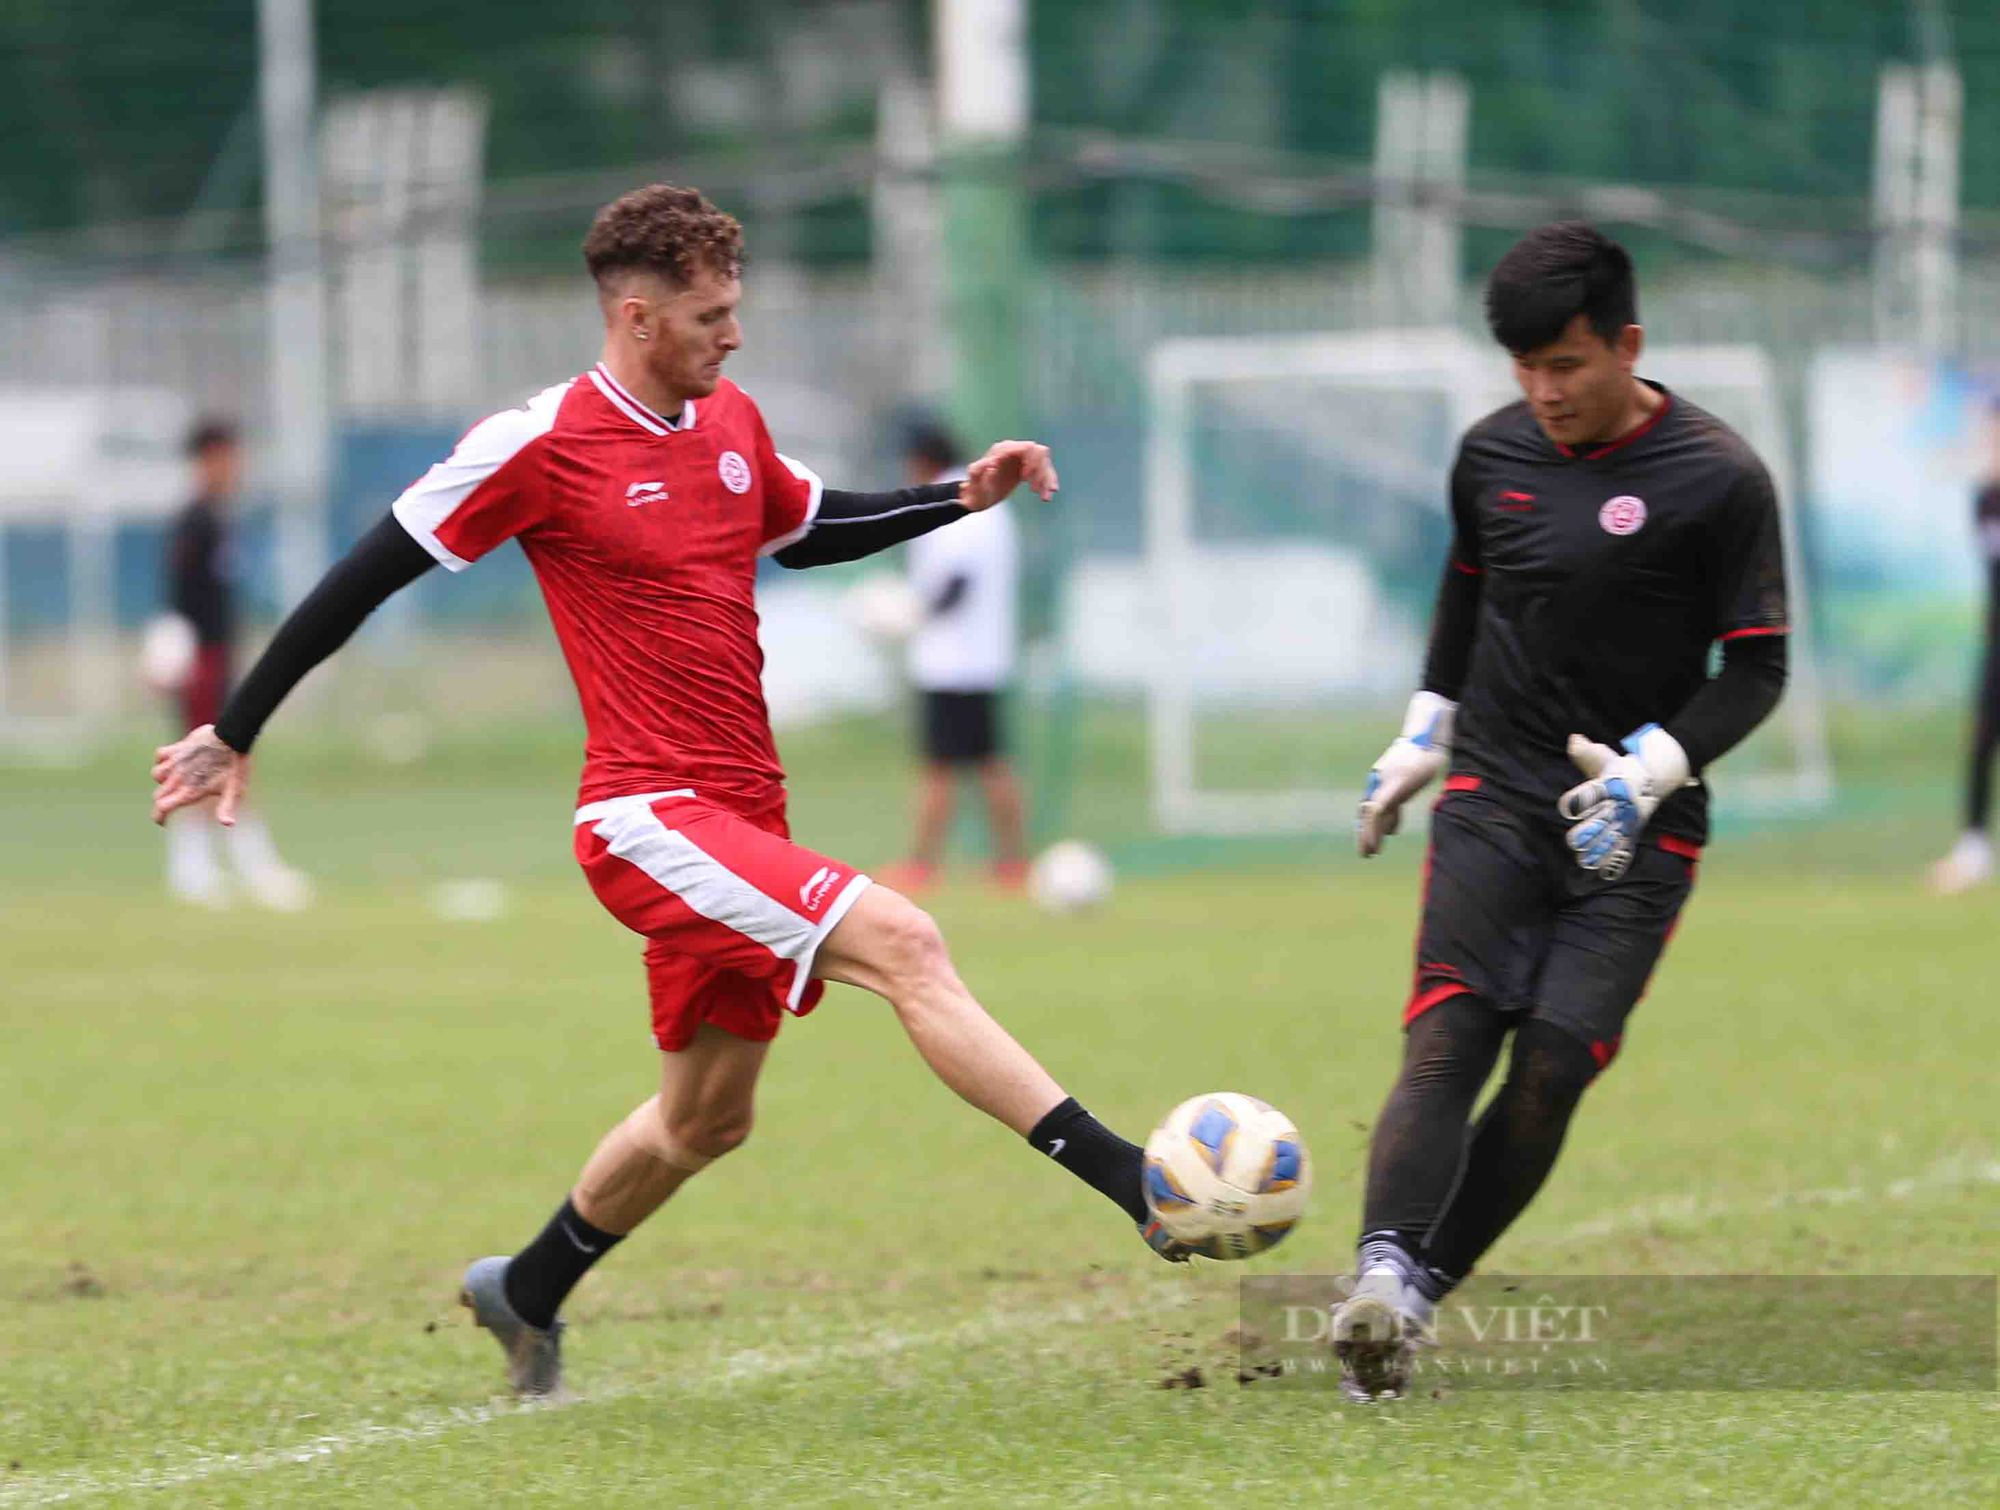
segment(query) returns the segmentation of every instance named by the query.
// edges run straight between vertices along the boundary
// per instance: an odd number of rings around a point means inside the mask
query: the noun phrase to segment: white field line
[[[1754,1198],[1715,1199],[1691,1193],[1661,1198],[1587,1220],[1538,1240],[1549,1244],[1593,1240],[1652,1228],[1664,1223],[1699,1226],[1737,1217],[1773,1214],[1789,1210],[1852,1205],[1867,1202],[1894,1202],[1937,1191],[2000,1184],[2000,1159],[1959,1153],[1941,1158],[1918,1173],[1879,1183],[1780,1191]]]
[[[1143,1302],[1079,1303],[1035,1310],[987,1312],[951,1327],[920,1333],[887,1331],[861,1340],[804,1348],[764,1347],[745,1349],[651,1387],[613,1383],[553,1400],[530,1403],[507,1401],[415,1413],[396,1423],[362,1425],[285,1446],[222,1454],[201,1453],[173,1466],[117,1471],[67,1470],[0,1484],[0,1508],[22,1510],[106,1496],[177,1488],[223,1476],[255,1475],[297,1464],[311,1463],[381,1446],[424,1442],[514,1417],[574,1409],[681,1387],[709,1392],[837,1364],[968,1346],[1014,1333],[1152,1314],[1185,1305],[1189,1297],[1172,1294]]]

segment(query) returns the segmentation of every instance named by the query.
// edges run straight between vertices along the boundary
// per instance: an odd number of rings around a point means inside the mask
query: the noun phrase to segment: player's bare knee
[[[740,1147],[749,1138],[754,1119],[748,1110],[728,1110],[700,1112],[669,1118],[666,1125],[666,1142],[686,1160],[699,1159],[704,1166]]]
[[[620,1130],[632,1145],[656,1162],[692,1175],[743,1143],[748,1137],[753,1117],[749,1107],[705,1107],[698,1104],[685,1108],[669,1108],[656,1095],[634,1111]]]
[[[941,932],[929,914],[905,900],[881,921],[876,950],[877,961],[896,999],[949,973],[949,955]]]

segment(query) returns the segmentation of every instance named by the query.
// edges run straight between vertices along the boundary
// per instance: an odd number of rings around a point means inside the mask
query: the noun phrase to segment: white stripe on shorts
[[[653,803],[671,798],[692,797],[697,795],[693,788],[684,788],[652,793],[622,796],[598,801],[581,806],[575,811],[575,826],[594,823],[610,814],[621,814],[635,807],[649,808]]]
[[[851,877],[817,923],[776,901],[676,830],[666,826],[650,806],[665,797],[694,795],[686,790],[611,799],[578,810],[578,824],[597,818],[593,830],[613,855],[634,865],[695,912],[765,946],[776,957],[794,961],[797,967],[787,995],[787,1008],[796,1013],[820,945],[871,882],[869,877],[858,873]]]

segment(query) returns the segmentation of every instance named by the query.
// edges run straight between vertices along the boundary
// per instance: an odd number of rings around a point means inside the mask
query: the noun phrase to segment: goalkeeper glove
[[[1401,732],[1370,771],[1357,817],[1357,844],[1363,858],[1379,853],[1387,836],[1398,829],[1400,808],[1407,800],[1443,772],[1449,763],[1456,703],[1431,691],[1420,691],[1411,698]]]
[[[1634,855],[1639,834],[1664,798],[1691,782],[1690,762],[1680,743],[1657,724],[1647,724],[1621,741],[1626,754],[1573,733],[1568,740],[1568,755],[1588,780],[1564,793],[1557,804],[1560,815],[1573,824],[1565,837],[1581,868],[1614,880],[1626,870]]]

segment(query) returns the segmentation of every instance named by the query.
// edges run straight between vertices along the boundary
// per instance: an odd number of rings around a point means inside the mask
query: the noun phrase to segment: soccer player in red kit
[[[783,780],[761,691],[754,576],[760,555],[800,568],[863,556],[1001,502],[1022,482],[1047,499],[1058,484],[1046,447],[1003,440],[970,465],[964,481],[878,494],[838,492],[776,449],[754,402],[721,373],[739,342],[741,227],[692,190],[656,184],[621,197],[598,213],[583,247],[607,328],[597,366],[475,426],[302,601],[218,719],[157,752],[155,818],[208,798],[230,822],[247,781],[251,744],[284,695],[390,594],[436,565],[461,571],[510,538],[519,540],[537,576],[581,700],[588,740],[574,829],[576,858],[605,908],[642,936],[661,1088],[604,1137],[546,1228],[517,1254],[474,1262],[462,1298],[502,1343],[516,1390],[545,1395],[561,1385],[559,1305],[586,1271],[699,1170],[741,1144],[750,1130],[754,1086],[782,1017],[812,1011],[827,979],[859,986],[888,999],[919,1052],[944,1083],[1114,1201],[1169,1259],[1185,1257],[1146,1217],[1139,1148],[1096,1122],[985,1012],[959,979],[933,920],[899,894],[788,837]]]

